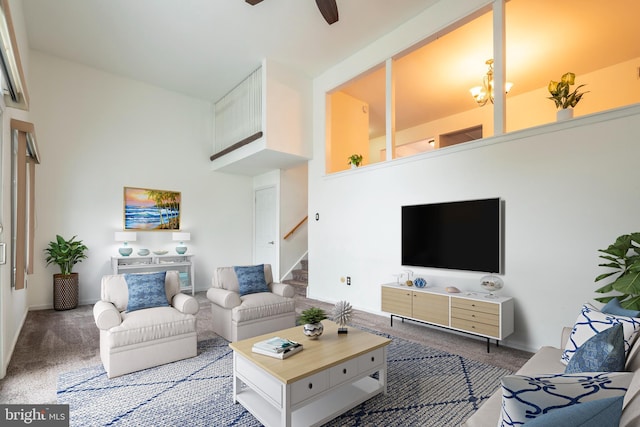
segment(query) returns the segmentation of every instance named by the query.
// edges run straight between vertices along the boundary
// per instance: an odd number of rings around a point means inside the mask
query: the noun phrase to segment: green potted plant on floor
[[[87,258],[86,253],[88,249],[81,240],[76,240],[77,235],[66,241],[62,236],[58,235],[54,241],[49,242],[49,246],[45,249],[47,266],[54,264],[58,265],[60,269],[60,273],[53,276],[54,293],[54,309],[59,310],[65,310],[77,307],[78,303],[78,285],[79,281],[78,274],[73,272],[73,266],[82,260]]]
[[[640,232],[630,233],[618,237],[615,242],[606,249],[598,250],[604,254],[599,256],[609,262],[598,265],[614,270],[597,276],[595,282],[617,275],[610,283],[596,290],[596,292],[604,294],[612,292],[616,292],[616,295],[594,298],[600,302],[606,303],[616,297],[623,308],[633,310],[640,310]]]
[[[299,324],[303,324],[303,333],[311,339],[317,339],[323,332],[323,326],[321,321],[327,318],[325,311],[316,307],[312,307],[303,311],[302,310],[299,320]]]

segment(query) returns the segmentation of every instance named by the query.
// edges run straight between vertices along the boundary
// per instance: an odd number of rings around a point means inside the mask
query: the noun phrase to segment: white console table
[[[399,317],[403,321],[407,319],[438,326],[487,338],[487,352],[489,352],[489,345],[490,339],[495,339],[497,343],[514,332],[514,300],[510,297],[495,296],[490,298],[487,293],[471,292],[449,293],[445,289],[435,287],[419,288],[393,284],[383,284],[381,290],[382,311],[391,313],[391,326],[393,326],[393,317]]]
[[[163,255],[151,255],[145,256],[117,256],[111,257],[111,263],[113,274],[117,274],[147,272],[156,272],[163,271],[176,270],[180,273],[181,291],[190,291],[193,296],[195,294],[194,265],[192,254],[176,255],[171,254]]]

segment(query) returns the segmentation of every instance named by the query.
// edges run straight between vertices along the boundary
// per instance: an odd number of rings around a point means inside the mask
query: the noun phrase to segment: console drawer
[[[488,302],[452,297],[451,300],[452,311],[456,308],[469,311],[474,311],[497,315],[499,315],[500,308],[499,304],[492,303]]]
[[[490,325],[482,323],[475,321],[471,321],[463,319],[455,318],[451,318],[451,327],[471,332],[477,334],[485,335],[499,339],[499,326],[495,325]]]
[[[291,400],[292,404],[296,404],[316,395],[326,390],[329,386],[329,374],[326,370],[302,379],[291,384]]]
[[[496,314],[492,314],[479,311],[472,311],[458,308],[454,307],[451,314],[452,318],[454,318],[476,322],[482,323],[494,326],[499,326],[499,316]]]

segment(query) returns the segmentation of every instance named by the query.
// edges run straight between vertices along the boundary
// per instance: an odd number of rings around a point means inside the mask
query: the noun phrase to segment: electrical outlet
[[[351,278],[352,277],[348,276],[346,278],[346,283],[347,285],[351,285]]]

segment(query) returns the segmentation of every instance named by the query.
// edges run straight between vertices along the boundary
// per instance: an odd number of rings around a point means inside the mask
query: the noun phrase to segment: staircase
[[[307,294],[308,278],[308,260],[301,260],[298,266],[299,268],[292,270],[292,278],[283,281],[286,283],[293,286],[295,290],[295,296],[298,297],[306,298]]]

